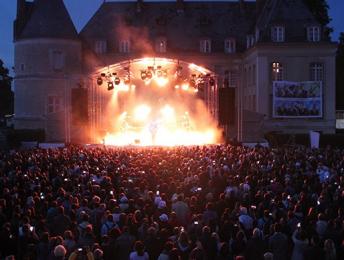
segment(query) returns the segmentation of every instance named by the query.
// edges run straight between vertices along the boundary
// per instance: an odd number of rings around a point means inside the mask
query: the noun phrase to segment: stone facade
[[[230,87],[236,87],[236,123],[226,128],[228,136],[236,136],[239,140],[253,141],[260,140],[264,132],[277,131],[292,133],[303,133],[314,130],[330,133],[335,133],[335,45],[330,42],[323,27],[315,19],[300,0],[259,0],[255,2],[246,2],[242,0],[231,2],[192,2],[182,1],[158,3],[141,1],[125,3],[121,2],[105,2],[78,35],[61,0],[36,0],[32,3],[24,0],[18,0],[18,13],[15,25],[15,127],[19,129],[46,129],[47,141],[70,141],[77,130],[71,119],[71,89],[75,88],[78,84],[88,88],[91,96],[95,83],[95,71],[116,63],[144,57],[161,57],[184,61],[206,67],[217,75],[218,86],[223,86],[226,73],[230,74]],[[323,117],[316,119],[277,119],[272,117],[272,64],[276,62],[283,65],[283,81],[311,81],[310,70],[311,63],[323,64]],[[165,41],[166,52],[157,50],[157,41]],[[204,40],[210,41],[211,47],[205,53],[201,50]],[[128,40],[130,45],[128,52],[121,50],[121,42]],[[48,12],[54,12],[51,16],[41,15]],[[90,112],[90,123],[95,120]]]

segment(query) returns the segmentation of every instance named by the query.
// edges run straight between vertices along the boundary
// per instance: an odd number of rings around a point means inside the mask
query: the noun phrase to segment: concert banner
[[[317,81],[298,82],[280,81],[273,81],[273,118],[320,118],[323,116],[322,91],[322,83]]]

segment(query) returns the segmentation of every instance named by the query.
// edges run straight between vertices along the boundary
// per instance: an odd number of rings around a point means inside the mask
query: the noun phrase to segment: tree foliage
[[[327,25],[330,23],[331,19],[328,14],[329,6],[327,2],[327,0],[303,0],[303,1],[309,9],[320,24],[325,28],[327,36],[329,36],[333,29]]]
[[[336,106],[338,110],[344,110],[344,59],[344,33],[343,31],[340,35],[336,59]]]
[[[4,63],[0,59],[0,117],[5,115],[8,114],[13,114],[13,110],[14,98],[13,92],[11,90],[11,85],[12,79],[9,75],[9,71],[8,69],[4,67]]]

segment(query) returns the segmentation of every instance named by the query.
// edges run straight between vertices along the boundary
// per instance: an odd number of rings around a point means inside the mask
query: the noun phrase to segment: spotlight
[[[210,87],[211,86],[215,86],[215,79],[211,77],[209,80]]]
[[[141,72],[141,78],[142,80],[146,80],[147,76],[147,72],[143,70]]]
[[[148,70],[146,73],[146,77],[147,79],[151,79],[153,75],[152,72],[153,71]]]
[[[129,85],[130,83],[130,78],[129,77],[125,77],[124,82],[125,85]]]
[[[162,77],[163,76],[163,72],[161,70],[157,70],[157,77]]]
[[[101,86],[103,83],[103,81],[101,77],[98,77],[97,80],[97,85]]]
[[[186,91],[189,90],[189,85],[186,83],[185,83],[181,86],[182,90]]]
[[[108,89],[107,87],[108,91],[110,91],[114,89],[114,87],[113,82],[109,81],[108,84]]]
[[[120,83],[120,78],[119,77],[115,77],[114,81],[115,85],[119,85]]]

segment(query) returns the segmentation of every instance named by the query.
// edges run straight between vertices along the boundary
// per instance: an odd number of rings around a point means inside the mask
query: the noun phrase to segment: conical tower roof
[[[70,16],[62,0],[35,0],[32,14],[19,37],[19,39],[46,38],[71,39],[77,39],[78,35]]]

